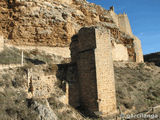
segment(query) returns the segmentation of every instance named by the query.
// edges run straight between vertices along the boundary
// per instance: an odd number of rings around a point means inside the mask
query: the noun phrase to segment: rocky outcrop
[[[41,71],[39,74],[45,73],[46,78],[42,77],[44,78],[37,80],[34,79],[36,76],[33,77],[33,95],[30,99],[28,96],[28,89],[27,74],[27,70],[29,66],[28,67],[24,66],[26,67],[18,68],[12,68],[8,69],[0,70],[0,102],[1,106],[0,113],[0,119],[3,120],[23,120],[21,119],[30,120],[69,120],[73,119],[74,120],[79,119],[84,120],[84,118],[76,111],[68,105],[63,104],[60,99],[64,96],[64,94],[62,90],[58,87],[58,79],[56,79],[48,86],[44,83],[44,85],[41,84],[43,83],[37,82],[37,83],[34,81],[38,81],[47,82],[49,78],[50,79],[48,75],[51,74],[53,75],[56,74],[54,68],[49,66],[48,67],[42,66],[37,66],[33,69],[32,73],[38,73],[37,71]],[[51,91],[47,91],[47,88],[52,87]],[[34,74],[29,74],[32,75]],[[51,95],[49,94],[52,93]]]
[[[68,46],[70,42],[70,38],[83,26],[93,25],[100,24],[104,24],[104,26],[115,26],[112,19],[109,15],[107,10],[105,10],[99,6],[89,3],[84,0],[75,0],[71,2],[70,3],[71,0],[66,1],[62,0],[58,1],[58,0],[55,1],[51,0],[11,0],[5,1],[7,0],[1,0],[0,3],[0,31],[4,32],[3,33],[3,36],[8,39],[10,43],[20,45],[36,45],[59,46]]]

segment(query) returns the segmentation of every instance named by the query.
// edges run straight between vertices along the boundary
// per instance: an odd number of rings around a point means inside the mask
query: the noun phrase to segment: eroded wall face
[[[114,61],[128,61],[129,59],[128,51],[126,47],[122,44],[118,44],[114,43],[114,45],[112,47],[112,56]]]
[[[80,87],[80,102],[81,106],[82,106],[91,112],[97,112],[97,111],[103,114],[103,115],[114,114],[116,111],[116,105],[115,84],[114,77],[113,64],[112,55],[110,39],[110,34],[109,30],[107,33],[106,29],[98,28],[90,27],[92,28],[82,28],[79,32],[78,36],[79,48],[79,58],[77,63],[78,67],[78,71]]]
[[[97,91],[98,101],[98,105],[99,111],[103,113],[104,115],[107,114],[112,114],[116,113],[116,103],[115,86],[114,73],[113,66],[112,51],[110,39],[110,32],[105,31],[97,29],[96,30],[96,48],[94,54],[95,52],[95,57],[96,73]]]
[[[134,35],[134,39],[133,43],[134,41],[134,46],[136,57],[136,61],[137,63],[142,62],[144,62],[143,53],[141,45],[141,41],[136,37]]]

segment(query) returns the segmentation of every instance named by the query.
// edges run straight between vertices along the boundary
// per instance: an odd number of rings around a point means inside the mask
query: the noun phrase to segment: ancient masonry
[[[116,103],[115,84],[113,67],[113,63],[110,38],[110,31],[99,27],[99,28],[95,27],[92,27],[88,28],[82,28],[79,32],[78,36],[74,36],[72,40],[71,49],[72,62],[76,62],[77,64],[78,73],[79,91],[79,102],[80,106],[86,109],[90,112],[94,112],[94,113],[98,112],[103,115],[115,114],[117,112],[116,107]],[[78,102],[78,100],[73,101],[73,98],[71,104],[77,105],[74,102]],[[74,91],[78,92],[75,88]],[[73,86],[72,88],[72,92],[73,92]]]
[[[143,58],[143,54],[140,40],[135,36],[133,35],[129,21],[127,14],[119,14],[117,15],[114,11],[114,6],[110,7],[109,14],[110,14],[112,18],[114,23],[118,26],[119,30],[115,29],[110,29],[111,33],[112,51],[113,60],[116,61],[124,61],[137,62],[144,62]]]
[[[69,84],[67,84],[66,91],[68,99],[67,98],[68,103],[74,107],[80,106],[88,111],[92,113],[97,113],[101,115],[107,115],[116,114],[117,112],[116,100],[115,83],[113,65],[113,61],[118,61],[135,62],[140,63],[138,62],[143,62],[143,55],[141,45],[141,43],[139,39],[133,35],[129,35],[120,34],[117,38],[112,34],[110,29],[102,27],[85,27],[80,29],[78,33],[72,37],[72,41],[70,46],[71,54],[71,60],[74,65],[74,71],[69,73],[75,75],[67,75],[72,77],[67,78]],[[73,64],[72,67],[73,69]]]

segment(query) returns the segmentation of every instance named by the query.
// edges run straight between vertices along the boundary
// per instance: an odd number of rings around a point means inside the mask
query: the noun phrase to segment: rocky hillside
[[[108,13],[108,11],[97,5],[90,3],[89,3],[84,0],[59,0],[61,1],[55,0],[1,0],[0,3],[0,34],[10,41],[7,42],[18,45],[35,45],[58,46],[68,46],[70,42],[71,36],[72,36],[83,26],[98,25],[102,25],[107,27],[114,28],[114,27],[118,29],[111,17]]]
[[[0,72],[0,102],[1,106],[0,113],[0,120],[10,120],[92,120],[92,118],[89,118],[76,110],[70,106],[65,104],[66,100],[65,92],[62,90],[65,78],[71,73],[69,72],[66,65],[61,65],[52,63],[43,59],[41,59],[47,55],[37,52],[39,51],[32,51],[28,57],[31,59],[36,59],[41,61],[46,64],[39,64],[37,65],[33,62],[32,64],[28,63],[23,67],[19,68],[1,69]],[[160,67],[154,65],[149,63],[135,63],[115,62],[114,65],[115,74],[116,82],[117,104],[119,113],[127,114],[128,113],[146,113],[149,111],[150,115],[152,113],[158,114],[160,113],[160,109],[159,105],[160,101]],[[28,68],[33,72],[29,74],[34,76],[32,81],[33,87],[33,98],[29,88],[31,82],[28,87],[27,74]],[[94,120],[102,120],[101,118],[94,118]],[[12,53],[15,50],[17,49],[12,49]],[[64,60],[63,63],[69,62]],[[55,63],[57,62],[55,57]],[[107,118],[103,120],[109,120]],[[60,75],[61,79],[58,76]]]
[[[146,113],[152,108],[160,105],[160,89],[160,67],[158,67],[152,64],[148,63],[139,63],[141,64],[133,63],[122,63],[116,62],[118,63],[114,63],[115,74],[116,82],[117,102],[118,102],[119,110],[123,113],[129,112],[134,113]],[[159,114],[160,112],[160,108],[152,111],[154,114],[154,112]]]
[[[152,62],[156,64],[154,65],[160,66],[160,52],[156,52],[158,53],[153,53],[145,55],[144,56],[144,61],[147,62]]]
[[[37,88],[34,88],[34,91],[38,91],[37,95],[43,96],[49,95],[49,97],[43,97],[40,98],[36,96],[31,98],[29,98],[28,94],[26,74],[28,67],[19,68],[9,69],[0,70],[0,107],[1,105],[0,114],[0,119],[3,120],[77,120],[77,118],[81,120],[85,119],[76,111],[71,107],[65,104],[60,101],[63,97],[64,96],[64,92],[58,87],[57,79],[55,79],[55,69],[52,68],[54,67],[41,66],[43,65],[39,66],[38,66],[33,69],[35,73],[39,73],[39,75],[41,71],[41,76],[44,72],[46,77],[42,79],[47,82],[52,81],[51,87],[49,87],[49,85],[44,88],[46,89],[42,89],[44,86],[37,81],[36,82],[35,84],[38,84]],[[50,75],[54,76],[50,79],[49,77]],[[50,74],[51,72],[52,70],[52,74]],[[34,82],[33,80],[33,84],[34,86]],[[48,90],[48,92],[45,91]],[[48,94],[51,93],[51,95]]]

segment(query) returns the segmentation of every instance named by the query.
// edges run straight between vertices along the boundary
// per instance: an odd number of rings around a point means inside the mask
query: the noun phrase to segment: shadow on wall
[[[45,62],[40,60],[36,59],[25,58],[25,60],[30,62],[36,65],[47,64]]]
[[[82,116],[87,117],[98,118],[96,114],[94,113],[89,112],[89,111],[80,105],[80,101],[81,101],[79,97],[80,96],[79,93],[79,84],[77,72],[78,72],[77,68],[77,64],[75,63],[66,63],[62,64],[58,64],[58,69],[56,75],[57,79],[58,77],[58,82],[57,84],[61,90],[62,89],[65,92],[67,99],[68,102],[67,103],[80,112]]]
[[[78,47],[78,34],[76,34],[72,36],[71,41],[70,48],[69,48],[71,52],[71,59],[70,63],[58,64],[58,70],[56,75],[59,80],[58,86],[65,92],[67,99],[67,103],[72,106],[72,107],[76,109],[85,117],[90,117],[97,118],[97,114],[96,116],[95,113],[91,112],[82,106],[80,95],[80,87],[78,77],[77,61],[79,59],[78,52],[79,52]]]

